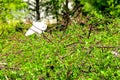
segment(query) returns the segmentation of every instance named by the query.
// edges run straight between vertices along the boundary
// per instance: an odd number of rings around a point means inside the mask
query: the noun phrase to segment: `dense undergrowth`
[[[93,24],[95,25],[90,24],[92,27],[93,25],[91,32],[89,24],[88,25],[81,25],[73,23],[74,24],[69,25],[66,31],[63,36],[63,31],[59,31],[55,30],[50,33],[46,32],[40,36],[32,35],[28,37],[24,36],[25,31],[21,32],[14,31],[14,32],[1,34],[0,39],[0,79],[3,80],[116,80],[120,79],[120,59],[119,55],[115,56],[112,52],[113,51],[120,52],[120,40],[119,42],[120,36],[120,31],[119,33],[120,26],[119,19],[114,19],[109,23],[105,24],[102,23],[98,25]]]

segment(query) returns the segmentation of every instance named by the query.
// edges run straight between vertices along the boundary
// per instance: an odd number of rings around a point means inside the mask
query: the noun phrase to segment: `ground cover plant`
[[[69,25],[65,32],[56,30],[52,31],[51,33],[47,32],[39,36],[33,35],[26,37],[24,36],[25,31],[9,31],[8,33],[4,31],[2,35],[1,33],[0,40],[0,79],[3,80],[102,80],[118,80],[120,77],[120,58],[119,53],[120,43],[119,39],[120,39],[119,31],[120,25],[120,20],[116,18],[111,20],[110,22],[110,19],[99,19],[101,21],[96,22],[98,19],[94,18],[95,19],[90,20],[87,24],[83,25],[78,24],[73,22],[71,25]],[[116,51],[117,55],[114,54]],[[96,23],[101,22],[98,24]]]

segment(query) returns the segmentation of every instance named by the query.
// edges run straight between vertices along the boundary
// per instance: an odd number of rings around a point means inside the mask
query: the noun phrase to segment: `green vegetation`
[[[119,11],[120,1],[118,0],[92,0],[90,3],[90,0],[70,0],[74,2],[74,9],[69,11],[65,6],[61,9],[61,5],[66,1],[66,6],[68,0],[59,0],[56,2],[56,0],[51,0],[47,3],[43,3],[47,5],[47,7],[52,7],[52,12],[50,12],[56,16],[60,21],[67,21],[67,24],[58,23],[60,25],[54,25],[59,27],[52,29],[53,25],[50,26],[50,32],[49,30],[39,36],[35,35],[36,34],[26,37],[25,34],[26,30],[32,25],[30,24],[26,24],[20,21],[23,16],[18,16],[16,21],[15,16],[7,13],[22,10],[28,5],[20,0],[14,0],[15,2],[14,4],[12,0],[0,0],[1,13],[0,20],[0,80],[119,80],[120,78],[120,41],[120,20],[119,15],[120,9]],[[65,10],[64,13],[71,13],[67,17],[61,13],[61,14],[57,13],[56,10]],[[61,28],[61,24],[66,28],[62,30]],[[7,4],[11,4],[11,6],[7,6]],[[77,10],[75,7],[81,8]],[[21,1],[21,3],[18,7],[18,5]],[[71,16],[72,20],[69,20]],[[56,29],[60,28],[61,30]],[[56,6],[54,2],[57,4]]]
[[[15,1],[11,0],[0,0],[0,8],[1,6],[0,11],[0,15],[1,13],[0,18],[0,22],[6,22],[12,20],[18,20],[19,18],[19,20],[25,16],[25,13],[23,11],[27,8],[27,4],[21,0],[13,0]]]
[[[119,29],[120,27],[118,22],[120,21],[119,19],[114,19],[111,24],[95,26],[92,30],[91,34],[89,38],[87,38],[89,33],[89,27],[83,26],[73,23],[72,25],[68,26],[68,28],[65,33],[65,35],[61,38],[63,34],[63,32],[59,31],[53,31],[51,34],[47,32],[40,36],[32,35],[26,38],[22,32],[18,32],[10,33],[5,36],[1,36],[0,39],[0,57],[1,55],[0,62],[0,78],[3,80],[7,79],[7,78],[11,80],[34,80],[41,79],[39,80],[48,79],[52,80],[50,79],[57,80],[55,79],[68,80],[78,79],[81,80],[98,80],[102,79],[109,80],[118,80],[120,77],[120,70],[119,63],[120,65],[120,60],[119,56],[117,57],[112,54],[111,51],[115,51],[117,49],[119,53],[119,44],[120,46],[119,38],[120,40]],[[6,63],[7,64],[2,64],[2,63]]]

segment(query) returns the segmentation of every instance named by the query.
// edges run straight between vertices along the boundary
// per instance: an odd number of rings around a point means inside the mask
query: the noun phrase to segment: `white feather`
[[[26,33],[25,36],[27,36],[31,35],[35,33],[34,31],[29,29]]]
[[[29,28],[25,35],[26,36],[27,36],[31,35],[35,33],[40,34],[46,30],[47,29],[47,25],[43,22],[33,22],[33,23],[32,27]]]

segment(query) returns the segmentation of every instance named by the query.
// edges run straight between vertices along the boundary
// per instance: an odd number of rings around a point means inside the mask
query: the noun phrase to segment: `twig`
[[[97,48],[120,48],[120,46],[94,46]],[[92,46],[91,48],[93,48]]]
[[[89,31],[87,39],[88,38],[89,40],[90,36],[90,35],[92,31],[92,25],[89,25]]]
[[[1,37],[4,32],[4,30],[3,28],[1,33],[0,35]]]
[[[52,41],[43,34],[43,38],[44,37],[50,42],[54,44]]]
[[[66,47],[67,47],[78,44],[84,44],[86,43],[78,42],[74,42],[72,43],[71,43],[65,46]]]

